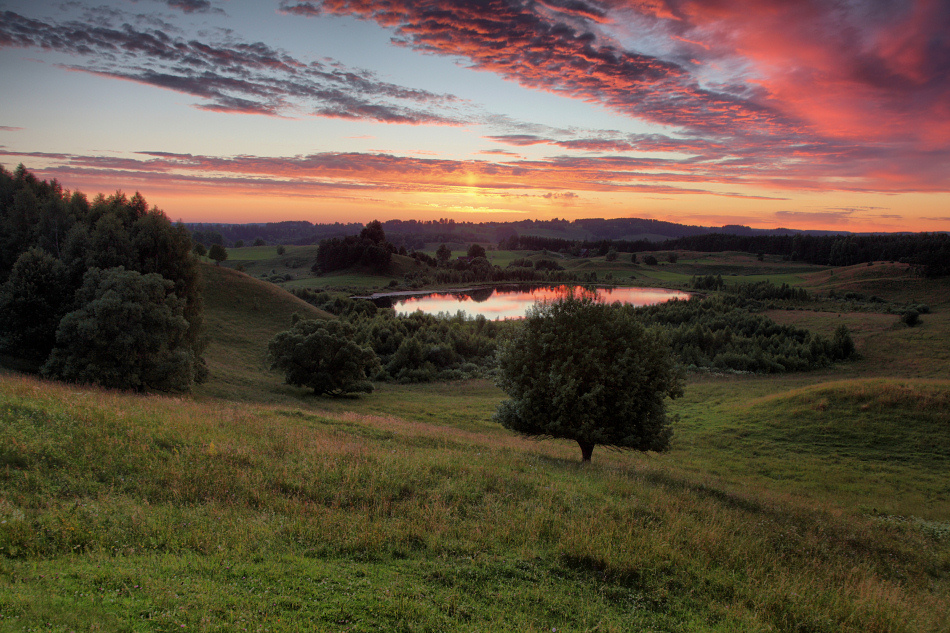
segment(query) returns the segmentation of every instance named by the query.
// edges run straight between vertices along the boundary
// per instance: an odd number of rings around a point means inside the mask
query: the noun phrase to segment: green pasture
[[[836,282],[854,292],[881,295],[884,309],[916,298],[932,308],[914,329],[901,325],[896,313],[800,309],[770,310],[774,319],[827,333],[843,322],[853,331],[860,358],[817,372],[776,376],[699,373],[688,375],[684,396],[669,407],[676,417],[672,450],[658,455],[595,449],[592,463],[582,466],[578,446],[564,440],[530,440],[511,434],[490,420],[504,394],[488,380],[412,385],[384,384],[361,398],[319,398],[286,384],[266,366],[267,341],[290,324],[292,315],[332,318],[254,275],[210,265],[203,267],[210,380],[185,396],[140,395],[52,383],[12,373],[0,374],[0,630],[19,631],[645,631],[934,632],[950,630],[950,302],[944,281],[920,280],[895,267],[855,268],[804,272],[805,286],[817,290]],[[689,257],[681,264],[633,268],[639,279],[675,284],[689,280]],[[351,286],[380,284],[353,273]],[[607,271],[609,262],[593,260],[586,267]]]

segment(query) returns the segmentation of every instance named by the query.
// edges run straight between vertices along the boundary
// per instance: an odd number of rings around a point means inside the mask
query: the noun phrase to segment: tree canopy
[[[486,253],[485,248],[479,244],[471,244],[467,252],[467,256],[471,258],[486,258]]]
[[[290,330],[279,333],[269,342],[269,352],[272,369],[284,372],[287,384],[312,388],[317,395],[339,395],[358,392],[371,393],[373,388],[367,376],[379,369],[379,360],[371,348],[359,346],[354,340],[355,329],[350,323],[334,320],[300,320]]]
[[[45,360],[54,347],[56,330],[69,302],[67,270],[63,263],[41,249],[34,247],[22,253],[14,264],[7,283],[0,286],[0,349],[23,360],[35,372]]]
[[[208,252],[208,257],[216,261],[216,265],[220,265],[220,262],[227,260],[228,256],[227,251],[225,247],[219,244],[212,244]]]
[[[93,382],[107,387],[183,391],[189,388],[194,378],[194,354],[187,342],[188,323],[184,316],[185,302],[174,294],[174,283],[153,272],[145,275],[119,267],[105,270],[92,268],[84,275],[84,284],[77,294],[79,308],[63,317],[56,332],[56,345],[42,370],[45,375],[77,382]]]
[[[604,445],[624,449],[661,451],[667,449],[672,433],[666,413],[666,399],[681,396],[682,375],[675,363],[670,348],[659,332],[642,326],[631,313],[616,306],[599,304],[585,296],[571,295],[560,300],[536,304],[516,332],[500,344],[498,354],[499,386],[511,397],[498,406],[494,419],[508,429],[530,436],[561,438],[578,441],[584,462],[590,460],[594,445]]]

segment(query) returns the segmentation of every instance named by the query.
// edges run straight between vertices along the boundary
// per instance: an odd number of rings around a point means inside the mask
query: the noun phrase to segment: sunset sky
[[[21,162],[36,174],[90,194],[139,191],[173,218],[189,221],[249,222],[301,219],[319,222],[451,218],[468,221],[601,217],[641,217],[693,224],[863,231],[950,231],[950,3],[945,0],[78,0],[0,0],[0,164],[10,171]]]

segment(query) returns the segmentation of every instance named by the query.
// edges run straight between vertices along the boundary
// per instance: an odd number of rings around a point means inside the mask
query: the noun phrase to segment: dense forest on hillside
[[[181,225],[173,225],[161,210],[149,206],[138,192],[130,198],[119,192],[107,197],[100,194],[91,201],[82,193],[65,191],[56,181],[40,181],[21,165],[12,174],[0,167],[0,359],[8,366],[69,380],[98,383],[110,387],[182,391],[206,375],[202,357],[202,308],[197,265],[189,232]]]

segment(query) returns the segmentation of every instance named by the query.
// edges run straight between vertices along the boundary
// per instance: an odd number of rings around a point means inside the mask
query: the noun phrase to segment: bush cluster
[[[721,275],[713,275],[691,277],[690,287],[697,290],[722,290],[746,300],[757,301],[770,301],[779,300],[801,302],[806,302],[813,299],[806,289],[793,287],[786,283],[779,285],[775,284],[768,280],[737,284],[730,286],[726,285]]]
[[[700,368],[762,373],[774,373],[810,370],[826,366],[837,360],[845,360],[854,353],[854,344],[846,327],[841,326],[831,340],[800,328],[777,324],[766,316],[752,312],[741,297],[729,295],[703,299],[697,297],[684,301],[675,301],[632,309],[645,324],[659,326],[665,329],[675,352],[685,365]]]
[[[374,379],[383,381],[412,382],[459,379],[481,375],[489,371],[493,365],[498,334],[507,325],[487,319],[480,315],[472,319],[459,312],[454,316],[443,315],[439,317],[418,312],[405,316],[397,316],[393,310],[384,309],[371,316],[358,314],[351,321],[356,331],[353,339],[358,343],[372,348],[380,358],[381,369]]]
[[[294,294],[315,306],[340,317],[352,325],[354,329],[353,340],[357,343],[372,348],[381,361],[380,369],[372,378],[380,381],[419,382],[455,379],[482,375],[491,370],[498,334],[512,324],[491,321],[480,315],[470,319],[460,312],[453,315],[432,316],[419,312],[406,316],[399,316],[391,309],[378,307],[370,300],[331,295],[306,289],[294,289]]]

